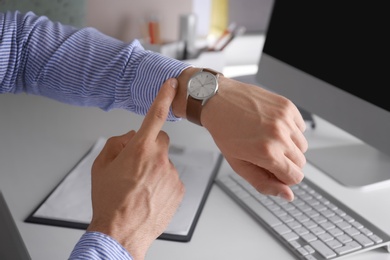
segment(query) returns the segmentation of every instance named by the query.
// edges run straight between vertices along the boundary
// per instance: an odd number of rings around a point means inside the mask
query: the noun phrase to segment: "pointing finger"
[[[173,100],[176,94],[178,82],[174,77],[165,81],[159,92],[145,117],[141,126],[138,132],[138,134],[148,137],[156,138],[166,120]]]

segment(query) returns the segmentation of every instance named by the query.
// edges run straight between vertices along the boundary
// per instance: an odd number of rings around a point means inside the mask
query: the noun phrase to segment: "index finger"
[[[173,100],[175,96],[178,83],[175,78],[171,78],[164,82],[159,92],[146,115],[138,132],[138,134],[144,135],[152,137],[157,137],[162,127],[166,120]]]

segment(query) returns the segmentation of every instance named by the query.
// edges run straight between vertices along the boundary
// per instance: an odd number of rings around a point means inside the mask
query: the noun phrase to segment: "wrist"
[[[172,104],[172,110],[175,116],[188,119],[187,112],[188,107],[187,102],[187,91],[188,83],[193,75],[201,71],[203,69],[195,67],[190,67],[185,70],[179,75],[178,80],[179,84],[179,88],[175,98]],[[208,123],[202,121],[208,121],[212,120],[214,112],[218,107],[220,102],[224,99],[218,96],[223,95],[225,86],[223,86],[226,82],[226,80],[221,73],[217,76],[218,84],[218,90],[216,94],[209,99],[207,101],[202,108],[200,115],[201,124],[207,128]],[[219,73],[211,69],[204,69],[205,71],[215,73]],[[213,104],[208,104],[211,102]]]
[[[175,97],[172,103],[172,110],[174,114],[176,117],[187,118],[186,116],[187,94],[187,84],[191,77],[196,73],[202,69],[195,67],[190,67],[184,70],[183,70],[181,74],[177,77],[178,83],[178,89]]]
[[[226,107],[225,105],[230,102],[227,96],[227,91],[229,88],[229,79],[224,77],[223,75],[220,75],[218,81],[218,92],[211,98],[207,102],[202,109],[201,118],[202,125],[208,130],[210,130],[211,125],[216,122],[223,118],[228,117],[227,111],[223,111]],[[233,105],[235,104],[230,104]]]
[[[140,233],[136,231],[134,232],[125,232],[126,230],[121,225],[117,227],[114,225],[107,225],[107,223],[114,223],[117,221],[105,221],[100,224],[92,221],[88,227],[86,231],[89,232],[97,232],[105,235],[116,241],[118,243],[132,256],[134,260],[144,259],[147,251],[151,244],[153,239],[150,241],[146,239],[144,234],[137,234]]]

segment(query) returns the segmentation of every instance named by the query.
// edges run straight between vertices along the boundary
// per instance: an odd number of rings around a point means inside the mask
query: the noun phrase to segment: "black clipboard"
[[[90,222],[85,219],[84,221],[79,220],[62,218],[62,216],[55,216],[38,214],[46,204],[61,187],[64,183],[69,181],[70,175],[74,174],[75,170],[83,163],[92,165],[92,162],[100,151],[106,139],[100,138],[85,154],[79,161],[64,177],[30,214],[25,220],[25,222],[30,223],[40,224],[68,228],[86,230]],[[195,228],[215,179],[223,160],[223,157],[221,153],[208,151],[194,150],[189,152],[199,154],[207,152],[213,157],[212,161],[205,174],[207,178],[203,177],[203,184],[199,188],[200,190],[190,187],[195,195],[199,197],[197,205],[190,205],[193,209],[194,214],[192,219],[188,221],[189,226],[186,226],[186,232],[178,232],[167,229],[164,233],[159,236],[158,239],[182,242],[189,242],[191,239],[194,232]],[[185,148],[172,146],[170,150],[170,156],[174,157],[178,153],[185,151]],[[179,210],[184,210],[183,206],[186,200],[187,193],[185,194]],[[186,185],[192,185],[181,179],[186,187],[186,193],[189,187]],[[172,221],[174,223],[175,218],[180,216],[181,213],[177,212]],[[178,170],[180,174],[181,169],[179,166]],[[182,222],[182,218],[181,220],[177,222]],[[173,159],[174,164],[176,164]]]

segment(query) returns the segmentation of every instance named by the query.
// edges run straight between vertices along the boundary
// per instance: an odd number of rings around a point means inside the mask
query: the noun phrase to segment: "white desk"
[[[118,110],[107,112],[94,108],[74,107],[41,97],[30,96],[24,95],[0,95],[0,188],[3,192],[22,235],[33,259],[42,260],[67,259],[76,242],[84,232],[81,230],[25,223],[24,220],[61,180],[100,136],[109,136],[122,134],[132,129],[138,129],[143,118],[129,112]],[[186,243],[157,240],[149,250],[146,260],[196,260],[243,259],[247,260],[270,259],[292,259],[291,255],[271,236],[218,187],[213,185],[191,241]],[[388,233],[390,233],[390,212],[389,208],[390,188],[367,192],[349,189],[341,186],[308,164],[305,170],[306,176],[324,188]],[[171,143],[190,145],[201,148],[217,149],[207,130],[184,121],[174,123],[167,123],[163,128],[170,135]],[[252,56],[251,65],[259,58],[253,57],[253,53],[258,53],[257,46],[264,42],[262,37],[254,39],[250,35],[235,42],[227,49],[226,65],[244,65]],[[333,145],[355,142],[353,138],[333,128],[325,122],[317,120],[317,130],[306,132],[310,147]],[[357,260],[369,259],[390,260],[390,255],[381,249],[352,257]],[[224,163],[219,174],[224,174],[232,171],[228,164]],[[238,68],[231,67],[225,73],[234,74]],[[196,141],[186,138],[197,135]],[[231,57],[241,57],[236,61],[232,61]]]
[[[45,260],[66,259],[83,231],[74,229],[23,223],[27,216],[68,172],[99,136],[109,136],[121,134],[131,129],[138,129],[143,117],[120,110],[105,112],[95,108],[74,107],[41,97],[22,95],[0,95],[0,188],[3,192],[33,259]],[[191,241],[186,243],[157,240],[152,246],[147,256],[146,260],[169,259],[173,260],[230,259],[292,259],[291,255],[256,222],[238,206],[218,187],[214,185],[208,198]],[[307,177],[323,187],[374,223],[390,234],[390,212],[389,208],[390,188],[375,191],[363,192],[342,187],[308,164],[305,170]],[[190,145],[212,149],[217,149],[206,130],[185,121],[175,123],[167,123],[164,128],[170,135],[172,143]],[[336,145],[355,141],[321,121],[317,121],[318,129],[306,132],[311,146]],[[353,259],[367,259],[390,260],[390,255],[381,249],[354,256]],[[232,170],[225,162],[220,173],[221,175]],[[191,142],[186,135],[198,136],[197,142]]]

